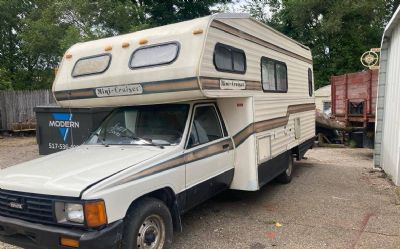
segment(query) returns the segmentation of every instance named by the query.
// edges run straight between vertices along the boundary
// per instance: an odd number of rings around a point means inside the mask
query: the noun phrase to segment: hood
[[[122,170],[145,161],[169,150],[150,146],[111,146],[87,145],[60,152],[14,166],[8,168],[0,171],[0,189],[32,193],[62,196],[79,197],[82,191],[88,187]]]

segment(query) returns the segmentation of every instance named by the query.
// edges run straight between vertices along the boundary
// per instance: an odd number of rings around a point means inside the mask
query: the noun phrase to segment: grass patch
[[[400,187],[396,187],[395,189],[396,201],[396,205],[400,205]]]
[[[356,148],[357,146],[357,145],[356,141],[351,139],[350,141],[349,139],[348,146],[351,148]]]
[[[400,198],[400,187],[396,187],[395,190],[395,192],[398,198]]]

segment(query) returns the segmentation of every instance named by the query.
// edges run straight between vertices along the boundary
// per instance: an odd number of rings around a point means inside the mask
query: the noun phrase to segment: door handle
[[[223,147],[222,148],[225,150],[229,148],[229,144],[225,144],[221,146]]]

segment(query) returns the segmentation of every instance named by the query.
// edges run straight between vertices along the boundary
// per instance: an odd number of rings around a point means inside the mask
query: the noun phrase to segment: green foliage
[[[149,14],[150,23],[153,25],[162,25],[182,21],[191,19],[211,14],[210,7],[216,4],[220,3],[224,3],[231,2],[228,0],[166,0],[162,1],[154,0],[143,0],[145,7],[145,12]]]
[[[0,68],[0,90],[7,90],[12,89],[11,79],[9,74],[8,73],[6,69]]]
[[[269,24],[272,17],[276,14],[280,7],[280,1],[278,0],[249,0],[239,7],[245,12],[256,18],[258,20],[265,23]]]
[[[328,1],[324,0],[305,0],[301,1],[297,0],[251,0],[249,6],[254,6],[250,9],[250,13],[258,19],[272,26],[287,35],[311,48],[313,55],[315,80],[316,88],[329,84],[329,79],[331,75],[337,75],[362,70],[363,67],[360,62],[360,57],[362,53],[374,47],[380,47],[381,39],[384,27],[396,9],[399,4],[399,0],[365,0],[361,1],[343,0]],[[259,7],[268,3],[270,15],[266,17],[265,11]]]
[[[0,0],[0,17],[2,21],[0,25],[0,89],[30,89],[49,88],[54,78],[54,70],[58,65],[65,51],[72,45],[79,42],[127,33],[147,28],[190,19],[210,14],[210,7],[219,3],[226,3],[230,0],[168,0],[164,1],[148,0],[101,0],[97,1],[87,0],[22,0],[16,1]]]
[[[72,45],[78,42],[132,32],[147,28],[186,20],[210,14],[215,6],[223,6],[219,9],[226,9],[231,0],[83,0],[0,0],[0,85],[0,89],[26,89],[49,88],[54,78],[54,71],[66,50]],[[311,48],[313,53],[315,81],[317,88],[327,84],[331,75],[363,70],[359,58],[363,52],[373,47],[379,47],[383,29],[399,4],[400,0],[365,0],[361,1],[343,0],[233,0],[241,9]]]

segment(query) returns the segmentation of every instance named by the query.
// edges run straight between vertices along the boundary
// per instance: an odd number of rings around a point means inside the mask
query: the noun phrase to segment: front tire
[[[171,214],[167,206],[160,200],[153,198],[143,198],[145,199],[138,200],[130,210],[125,218],[125,224],[121,246],[122,249],[168,249],[171,247],[173,234],[173,227]]]
[[[286,169],[282,174],[277,177],[277,180],[281,183],[286,184],[290,183],[292,179],[293,167],[294,162],[292,153],[291,155],[290,153],[288,160],[288,165]]]

